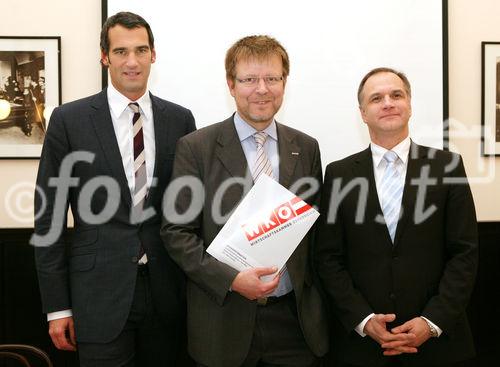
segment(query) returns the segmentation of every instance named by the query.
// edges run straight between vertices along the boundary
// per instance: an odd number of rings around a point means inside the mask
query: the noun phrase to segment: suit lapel
[[[288,190],[295,181],[303,176],[304,172],[296,172],[297,163],[301,159],[301,155],[305,154],[297,143],[296,138],[296,133],[292,130],[281,124],[276,122],[278,141],[279,169],[279,183]],[[288,260],[286,264],[293,287],[295,291],[302,289],[307,266],[305,259],[307,256],[307,249],[299,246]]]
[[[131,196],[130,191],[123,166],[122,159],[115,134],[107,100],[106,89],[97,95],[92,102],[92,106],[95,110],[90,116],[93,125],[102,150],[113,176],[118,182],[121,188],[122,198],[128,206],[130,206],[131,200]]]
[[[287,129],[285,129],[283,125],[276,123],[277,127],[278,143],[279,165],[279,183],[284,187],[288,188],[292,182],[293,176],[297,162],[300,159],[301,149],[295,142],[295,136],[293,132]]]
[[[427,149],[412,142],[410,149],[403,193],[402,202],[402,214],[397,226],[394,243],[394,247],[398,245],[402,233],[407,224],[413,216],[417,190],[417,186],[411,184],[412,180],[419,177],[423,159],[427,156]],[[367,177],[369,184],[369,190],[367,206],[365,217],[370,221],[379,216],[383,219],[383,214],[377,192],[373,169],[373,162],[370,148],[360,153],[353,170],[354,177]],[[388,243],[392,242],[386,225],[381,223],[381,227],[385,232]]]
[[[158,171],[160,162],[165,162],[166,149],[161,148],[169,146],[169,142],[164,140],[165,137],[169,138],[168,130],[169,118],[164,108],[161,107],[155,97],[150,92],[150,96],[152,105],[153,118],[155,141],[155,160],[153,172],[153,179],[159,177]],[[145,203],[145,207],[151,206],[150,205],[156,192],[156,186],[152,185],[149,189]]]
[[[391,242],[390,236],[386,225],[376,220],[376,218],[383,218],[383,215],[377,191],[374,173],[372,153],[370,148],[370,146],[358,155],[355,166],[353,164],[353,177],[365,177],[368,181],[368,193],[365,217],[366,222],[373,222],[383,230],[384,230],[388,241]]]
[[[402,200],[402,215],[398,223],[396,230],[394,245],[397,246],[402,233],[405,227],[413,217],[416,198],[418,187],[411,184],[412,180],[419,177],[422,164],[428,152],[428,149],[411,142],[410,150],[408,158],[407,170]]]
[[[248,172],[248,164],[245,156],[234,125],[233,117],[230,118],[222,122],[218,138],[217,139],[217,146],[215,150],[215,153],[217,157],[232,177],[246,177],[246,175],[250,175]]]
[[[245,177],[245,175],[250,175],[247,162],[233,122],[233,117],[223,121],[217,141],[216,155],[222,164],[233,177]],[[281,125],[277,122],[279,165],[279,183],[285,187],[289,187],[298,160],[302,149],[295,143],[295,136]]]

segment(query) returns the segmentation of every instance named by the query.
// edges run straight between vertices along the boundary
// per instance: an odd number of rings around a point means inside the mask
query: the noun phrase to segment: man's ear
[[[366,124],[365,111],[361,105],[358,106],[363,122],[365,122]]]
[[[108,55],[104,52],[106,51],[101,50],[101,57],[100,61],[101,65],[105,67],[109,66],[109,60]]]
[[[155,49],[152,49],[151,54],[151,63],[154,63],[156,60],[156,53]]]
[[[226,77],[227,84],[231,95],[234,97],[235,95],[234,93],[235,83],[234,79],[228,77],[227,79]]]

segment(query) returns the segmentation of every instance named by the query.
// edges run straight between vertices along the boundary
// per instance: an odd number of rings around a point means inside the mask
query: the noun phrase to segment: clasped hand
[[[366,323],[363,332],[379,343],[384,350],[383,354],[389,356],[398,355],[404,353],[418,353],[417,348],[430,338],[430,330],[425,320],[420,317],[412,319],[397,327],[387,330],[386,324],[395,320],[396,318],[395,314],[376,314]]]

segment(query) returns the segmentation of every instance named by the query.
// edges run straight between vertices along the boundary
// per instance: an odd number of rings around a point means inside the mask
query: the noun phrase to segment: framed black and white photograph
[[[500,156],[500,42],[482,42],[482,152],[484,156]]]
[[[41,149],[50,115],[54,108],[61,104],[60,51],[60,37],[12,37],[0,36],[0,158],[36,158],[40,156]]]

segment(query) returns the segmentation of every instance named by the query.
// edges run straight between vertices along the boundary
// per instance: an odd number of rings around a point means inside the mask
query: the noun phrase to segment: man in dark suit
[[[460,155],[417,145],[409,139],[408,121],[411,115],[411,91],[409,82],[404,74],[388,68],[378,68],[369,72],[363,79],[358,90],[359,106],[363,120],[368,126],[371,142],[368,149],[327,166],[321,204],[321,217],[315,263],[319,275],[341,326],[336,331],[337,355],[344,366],[447,366],[471,357],[474,352],[471,334],[465,313],[465,309],[474,284],[477,264],[477,234],[475,209]]]
[[[261,280],[261,276],[277,273],[275,268],[255,268],[239,272],[211,257],[206,250],[253,181],[264,171],[289,189],[300,178],[309,177],[319,183],[321,179],[320,151],[316,140],[296,130],[276,122],[274,117],[281,105],[289,69],[288,54],[276,40],[267,36],[250,36],[237,41],[226,53],[226,76],[229,89],[236,102],[237,112],[226,120],[199,130],[179,140],[174,165],[173,178],[202,182],[201,192],[181,188],[175,202],[175,211],[183,215],[192,204],[192,197],[204,196],[203,208],[186,220],[176,220],[169,209],[165,208],[166,220],[161,232],[169,253],[187,274],[188,326],[188,346],[190,354],[200,366],[220,367],[251,366],[315,366],[318,362],[317,356],[325,354],[328,343],[325,320],[321,299],[313,282],[309,261],[310,235],[304,238],[286,264],[285,270],[268,283]],[[311,203],[316,203],[319,185],[314,193],[303,198]],[[305,194],[306,185],[299,188],[298,195]]]
[[[79,350],[80,366],[174,366],[184,325],[184,275],[168,255],[160,238],[161,204],[164,191],[169,182],[177,139],[195,129],[194,118],[189,110],[148,93],[147,84],[151,66],[156,57],[152,32],[148,23],[141,17],[132,13],[123,12],[112,16],[104,23],[101,35],[101,63],[109,69],[111,84],[98,94],[60,106],[52,114],[41,157],[37,181],[35,234],[33,239],[44,313],[48,313],[50,335],[57,348],[65,350]],[[69,204],[74,218],[74,234],[68,242],[63,235]]]

